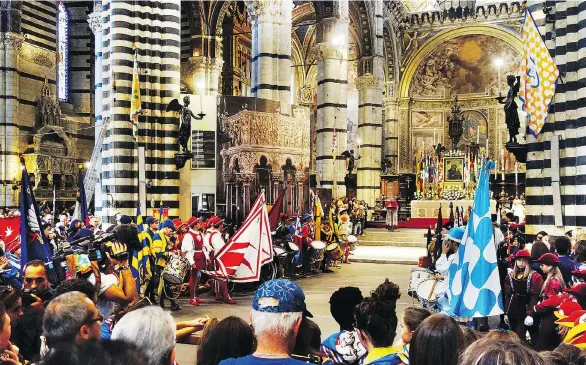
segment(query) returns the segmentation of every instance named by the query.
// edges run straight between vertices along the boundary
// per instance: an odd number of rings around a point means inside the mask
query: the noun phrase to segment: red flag
[[[276,230],[279,220],[279,214],[285,193],[287,188],[285,187],[279,194],[274,204],[269,213],[268,217],[270,224],[270,229],[272,233]]]
[[[20,216],[12,216],[10,217],[4,217],[0,218],[0,240],[4,241],[5,247],[6,252],[13,252],[20,248]]]

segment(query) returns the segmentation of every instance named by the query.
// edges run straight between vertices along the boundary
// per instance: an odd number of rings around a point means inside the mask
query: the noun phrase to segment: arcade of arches
[[[384,201],[394,196],[400,204],[400,218],[429,218],[437,214],[438,201],[457,200],[469,203],[474,186],[463,166],[471,155],[488,155],[497,165],[490,178],[494,201],[525,200],[528,228],[544,224],[558,230],[584,225],[572,200],[560,227],[543,207],[553,204],[538,197],[550,196],[551,180],[544,177],[549,152],[540,145],[521,163],[503,147],[508,140],[503,107],[495,98],[509,91],[505,76],[520,74],[523,9],[519,1],[450,0],[446,1],[295,1],[291,0],[201,1],[158,0],[152,1],[11,1],[1,5],[0,90],[0,119],[7,119],[2,133],[19,137],[1,144],[2,206],[16,206],[13,187],[21,153],[25,155],[28,169],[38,175],[38,191],[46,191],[48,182],[58,179],[64,190],[74,173],[72,166],[91,159],[91,134],[98,150],[95,168],[99,175],[92,208],[108,221],[118,212],[132,213],[137,201],[144,201],[150,210],[162,202],[172,216],[186,217],[200,210],[211,210],[240,221],[262,189],[271,205],[285,187],[283,211],[290,214],[311,209],[311,190],[325,203],[344,196],[364,201],[369,207],[368,218],[383,221]],[[175,167],[179,118],[165,108],[174,98],[181,102],[189,95],[193,114],[205,114],[201,120],[192,120],[189,146],[196,156],[181,169]],[[442,161],[461,171],[440,184],[430,184],[427,161],[444,149],[449,152]],[[130,98],[135,53],[141,94],[137,140],[133,137],[130,119]],[[457,141],[450,136],[450,121],[457,111],[464,128]],[[531,4],[540,26],[548,33],[541,4]],[[63,192],[60,201],[74,200]],[[45,132],[54,133],[51,138],[38,137]],[[522,124],[520,142],[526,139]]]

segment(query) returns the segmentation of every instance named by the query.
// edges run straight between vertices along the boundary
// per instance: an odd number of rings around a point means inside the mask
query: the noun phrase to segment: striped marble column
[[[253,96],[281,102],[282,105],[290,104],[291,82],[291,29],[293,0],[255,0],[247,2],[247,8],[252,26],[252,51],[251,92]]]
[[[7,207],[18,207],[18,195],[14,194],[12,181],[15,176],[19,182],[21,177],[20,175],[19,144],[20,138],[16,136],[20,133],[18,126],[19,122],[18,118],[20,89],[19,84],[19,63],[20,57],[19,52],[24,39],[23,35],[15,33],[6,33],[3,35],[4,51],[4,68],[5,66],[4,81],[5,89],[2,97],[5,101],[5,120],[4,118],[6,136],[5,140],[0,142],[4,145],[3,151],[6,165],[4,170],[5,174],[5,179],[9,181],[6,187],[6,191],[5,198]]]
[[[366,74],[356,79],[356,84],[359,95],[359,101],[358,138],[362,143],[357,153],[362,157],[358,162],[357,175],[357,199],[365,201],[369,206],[374,207],[376,198],[380,195],[380,176],[382,149],[382,90],[380,86],[380,80],[375,76],[371,74]]]
[[[102,46],[102,16],[101,5],[94,12],[88,15],[88,22],[94,35],[94,42],[95,46],[94,55],[94,75],[101,75],[103,67]],[[95,77],[94,91],[95,135],[95,141],[98,142],[98,137],[101,131],[104,121],[102,117],[102,77]],[[97,215],[101,216],[102,212],[102,198],[101,177],[96,184],[94,193],[95,211]],[[99,157],[94,168],[98,171],[102,171],[102,162]],[[101,146],[95,145],[95,148],[101,148]]]
[[[392,165],[390,172],[393,174],[398,174],[398,100],[394,97],[383,98],[384,117],[384,158]]]
[[[146,148],[146,180],[152,185],[147,191],[147,201],[163,202],[163,206],[169,208],[169,217],[177,216],[179,205],[179,172],[175,169],[173,158],[178,149],[176,143],[178,124],[176,116],[164,111],[171,100],[180,97],[180,0],[156,0],[138,3],[109,0],[102,0],[103,32],[103,66],[102,70],[103,104],[102,117],[110,117],[110,123],[102,151],[102,174],[103,206],[110,205],[102,215],[111,221],[116,212],[135,215],[138,204],[138,174],[137,147],[143,144]],[[133,46],[138,50],[139,57],[142,115],[139,120],[139,141],[134,140],[129,116],[134,52]]]
[[[545,24],[542,8],[543,4],[530,5],[534,16],[563,79],[557,82],[556,91],[546,123],[537,139],[530,135],[526,137],[529,150],[526,167],[526,232],[532,235],[543,229],[551,235],[563,235],[567,230],[586,227],[586,129],[584,125],[584,113],[581,101],[586,97],[586,88],[584,84],[584,76],[586,69],[583,64],[583,57],[580,46],[586,39],[586,2],[551,2],[556,19],[555,24]],[[554,136],[559,137],[559,169],[561,200],[562,225],[556,225],[555,219],[554,190],[552,186],[552,173],[555,166],[551,147]]]
[[[347,116],[348,60],[348,19],[328,18],[322,20],[318,26],[318,31],[323,42],[316,45],[316,56],[318,68],[316,148],[316,165],[317,177],[320,181],[322,189],[332,189],[334,197],[339,197],[346,194],[344,180],[346,172],[344,156],[339,155],[346,150]],[[332,150],[334,130],[337,138],[337,151]],[[336,155],[336,160],[334,160],[333,151]]]

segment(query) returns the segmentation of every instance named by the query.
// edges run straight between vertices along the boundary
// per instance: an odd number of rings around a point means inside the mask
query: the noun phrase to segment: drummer
[[[447,309],[447,292],[449,285],[449,270],[450,266],[456,257],[461,241],[465,231],[465,227],[456,227],[449,230],[442,244],[442,253],[436,262],[436,269],[438,273],[436,277],[440,280],[437,287],[438,299],[438,304],[442,310]]]
[[[165,281],[161,275],[168,260],[169,253],[172,248],[172,244],[170,240],[171,234],[176,231],[176,227],[171,219],[168,219],[163,222],[161,229],[153,236],[152,252],[155,257],[155,266],[153,275],[159,283],[158,287],[159,303],[162,308],[165,308],[164,300],[166,296],[165,291],[170,291],[169,285]],[[181,309],[173,299],[169,298],[171,303],[171,311],[177,311]]]
[[[203,243],[203,236],[199,230],[201,228],[199,218],[191,217],[186,224],[188,231],[184,235],[183,239],[181,242],[181,250],[185,255],[191,266],[189,282],[190,305],[196,306],[205,302],[197,297],[197,292],[201,277],[201,270],[205,270],[207,266],[207,262],[209,255]]]

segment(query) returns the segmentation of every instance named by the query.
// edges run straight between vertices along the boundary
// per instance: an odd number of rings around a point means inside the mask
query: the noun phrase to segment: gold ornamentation
[[[315,48],[315,57],[318,61],[322,61],[328,59],[347,60],[347,45],[342,46],[340,47],[336,47],[330,44],[326,43],[318,43]]]
[[[355,79],[356,86],[358,90],[361,90],[365,88],[376,88],[378,85],[378,78],[371,74],[366,74],[364,75],[359,77]]]

